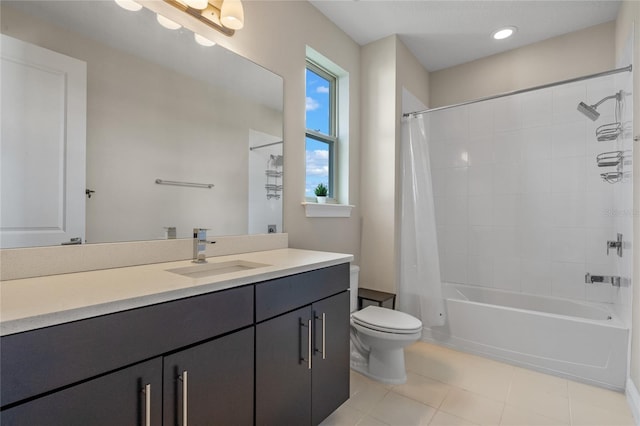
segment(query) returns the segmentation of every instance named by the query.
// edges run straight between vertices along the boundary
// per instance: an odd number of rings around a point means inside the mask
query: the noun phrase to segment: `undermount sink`
[[[233,260],[231,261],[199,264],[192,266],[171,269],[167,269],[166,271],[192,278],[200,278],[225,274],[270,266],[266,264],[251,262],[240,260]]]

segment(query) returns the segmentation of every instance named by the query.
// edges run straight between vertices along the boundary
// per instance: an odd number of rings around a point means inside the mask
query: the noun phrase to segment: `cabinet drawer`
[[[36,425],[41,426],[114,426],[133,426],[149,424],[156,426],[162,425],[162,358],[158,357],[151,360],[56,392],[0,412],[0,423],[4,426]]]
[[[253,285],[250,285],[117,313],[7,336],[1,337],[0,366],[2,378],[1,399],[2,406],[132,364],[253,324]]]
[[[325,268],[256,284],[256,322],[262,321],[343,291],[349,288],[349,263]]]

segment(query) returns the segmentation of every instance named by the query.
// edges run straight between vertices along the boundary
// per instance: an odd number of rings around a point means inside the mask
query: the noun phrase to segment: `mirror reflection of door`
[[[96,192],[85,200],[84,244],[180,238],[191,238],[193,227],[208,228],[211,236],[248,234],[248,216],[260,217],[261,223],[253,229],[258,233],[268,233],[274,223],[278,233],[282,230],[282,208],[274,208],[281,199],[249,205],[249,161],[258,153],[249,150],[248,141],[250,129],[270,135],[276,140],[283,141],[283,81],[281,77],[220,46],[204,47],[195,42],[191,31],[186,28],[170,30],[158,24],[156,14],[144,7],[136,12],[125,10],[112,1],[21,1],[1,0],[0,6],[1,33],[86,62],[86,173],[81,192],[88,188]],[[157,180],[215,184],[206,188],[155,184]],[[263,198],[265,189],[265,164],[259,164],[261,190]],[[34,242],[33,246],[56,245],[60,242]],[[59,164],[58,152],[53,152],[49,160]],[[40,121],[33,120],[31,126],[41,126]],[[252,212],[251,207],[270,209]],[[169,238],[168,227],[176,230]],[[43,133],[57,130],[42,128]]]
[[[3,35],[1,41],[1,71],[2,108],[0,154],[0,248],[63,244],[75,238],[85,241],[85,164],[86,130],[86,63],[82,61]]]

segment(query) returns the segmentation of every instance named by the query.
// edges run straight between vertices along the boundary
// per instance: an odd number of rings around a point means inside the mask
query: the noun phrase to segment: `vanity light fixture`
[[[201,10],[206,8],[208,4],[208,0],[185,0],[184,3],[191,8]]]
[[[138,11],[142,9],[142,5],[132,0],[115,0],[115,1],[118,5],[124,9],[131,11]]]
[[[175,30],[181,28],[182,26],[176,22],[165,17],[159,14],[157,14],[157,22],[164,27],[171,30]]]
[[[203,46],[208,47],[214,46],[216,43],[200,35],[201,34],[194,33],[194,38],[197,43]]]
[[[491,34],[492,38],[496,40],[502,40],[511,37],[517,30],[517,28],[513,26],[507,26],[509,27],[504,27],[499,29],[495,31]]]
[[[244,15],[243,6],[241,0],[164,0],[165,2],[178,9],[185,12],[212,28],[228,36],[233,36],[236,30],[243,28],[244,24]]]
[[[234,30],[238,30],[243,28],[244,24],[244,15],[243,6],[240,0],[224,0],[222,4],[221,10],[220,21],[225,27],[230,28]]]

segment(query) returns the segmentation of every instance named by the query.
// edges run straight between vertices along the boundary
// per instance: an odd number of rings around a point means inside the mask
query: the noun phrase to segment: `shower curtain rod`
[[[275,145],[282,144],[283,142],[284,141],[279,141],[277,142],[269,143],[257,146],[252,147],[248,148],[252,151],[253,150],[262,148]]]
[[[536,86],[529,88],[516,90],[502,93],[477,99],[450,105],[428,109],[420,111],[411,112],[403,114],[403,118],[414,117],[426,113],[433,112],[480,102],[529,92],[570,83],[577,82],[593,78],[606,76],[623,72],[632,72],[632,65],[628,65],[628,66],[616,69],[593,74],[547,84]]]

